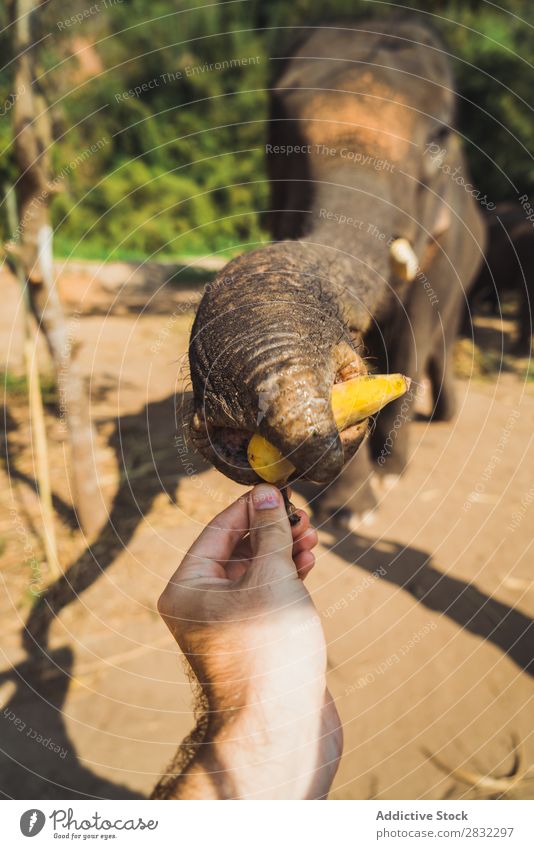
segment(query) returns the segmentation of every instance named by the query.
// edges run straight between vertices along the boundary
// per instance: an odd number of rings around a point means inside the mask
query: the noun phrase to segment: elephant
[[[271,188],[270,227],[274,241],[231,260],[204,291],[191,332],[189,358],[193,397],[189,434],[196,448],[221,471],[243,485],[260,480],[246,459],[251,434],[258,431],[293,462],[296,478],[322,486],[313,506],[318,519],[348,526],[377,502],[372,480],[397,479],[408,461],[408,431],[414,408],[415,392],[383,408],[371,428],[366,420],[337,433],[330,400],[333,383],[368,371],[403,372],[417,383],[426,371],[432,384],[434,419],[449,420],[455,413],[451,352],[468,290],[480,264],[484,243],[484,223],[467,183],[468,175],[459,136],[453,126],[456,99],[451,69],[444,46],[434,32],[414,19],[393,18],[311,28],[285,61],[272,88],[266,159]]]
[[[489,302],[496,313],[500,314],[500,301],[505,294],[513,292],[519,295],[519,300],[517,313],[518,333],[514,346],[514,353],[523,356],[529,356],[532,350],[532,304],[534,297],[534,225],[520,203],[498,203],[487,217],[488,231],[488,244],[484,261],[470,292],[468,306],[464,318],[463,332],[469,336],[472,332],[471,315],[482,301]]]

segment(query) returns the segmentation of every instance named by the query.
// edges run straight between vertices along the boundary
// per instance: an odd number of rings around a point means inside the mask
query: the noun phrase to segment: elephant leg
[[[370,460],[368,444],[364,444],[348,463],[343,470],[342,474],[331,484],[320,492],[313,504],[314,516],[314,523],[319,525],[327,521],[331,521],[333,525],[348,531],[355,531],[360,525],[370,523],[372,511],[376,508],[378,501],[375,489],[375,478],[374,469]]]
[[[422,289],[414,290],[406,311],[397,317],[393,331],[389,336],[388,355],[386,366],[388,372],[399,372],[411,378],[413,384],[405,395],[384,408],[377,417],[370,437],[371,455],[379,475],[382,488],[389,489],[404,471],[408,461],[409,449],[409,424],[413,417],[414,407],[431,342],[431,335],[436,323],[435,309]]]
[[[445,422],[451,421],[457,413],[457,407],[456,392],[454,382],[454,347],[459,331],[464,305],[464,298],[462,293],[458,293],[457,297],[452,298],[447,310],[442,312],[443,332],[434,336],[432,348],[426,368],[431,385],[433,400],[433,410],[431,416],[431,420],[436,422],[440,421]]]
[[[456,327],[453,321],[453,326],[446,329],[445,338],[440,337],[428,361],[427,372],[430,380],[433,399],[433,409],[430,420],[447,422],[453,419],[457,410],[456,394],[454,385],[453,362],[453,350],[456,337]]]
[[[382,489],[390,489],[405,470],[408,461],[409,449],[409,423],[413,417],[413,409],[419,383],[417,375],[411,388],[407,394],[391,404],[379,414],[371,439],[371,453],[380,478],[379,484]],[[416,368],[408,366],[406,372],[414,374]]]
[[[534,293],[534,286],[531,286],[532,291],[527,291],[531,282],[530,279],[524,280],[521,278],[517,288],[520,293],[520,297],[518,317],[518,337],[513,347],[513,353],[518,356],[528,356],[532,353],[533,331]]]
[[[474,333],[474,326],[473,319],[475,312],[476,306],[474,301],[470,301],[464,304],[460,332],[462,336],[472,340]]]

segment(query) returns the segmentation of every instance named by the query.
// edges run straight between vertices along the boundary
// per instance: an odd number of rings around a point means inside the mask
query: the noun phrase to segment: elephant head
[[[390,33],[383,21],[352,27],[318,29],[296,50],[273,89],[267,164],[272,183],[271,230],[279,241],[232,260],[205,291],[192,330],[189,354],[194,397],[191,435],[196,446],[219,469],[244,484],[258,480],[245,457],[250,434],[259,431],[290,458],[299,475],[317,482],[330,482],[361,443],[367,429],[364,422],[339,435],[333,419],[330,400],[333,382],[366,371],[362,347],[368,328],[405,300],[430,247],[449,222],[443,162],[448,155],[454,96],[449,65],[436,38],[423,27],[403,24]]]

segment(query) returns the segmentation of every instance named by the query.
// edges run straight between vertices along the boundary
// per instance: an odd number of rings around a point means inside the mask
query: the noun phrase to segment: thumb
[[[281,493],[274,485],[261,484],[254,487],[249,496],[248,505],[250,535],[251,545],[255,566],[260,564],[271,573],[275,571],[282,577],[289,574],[296,573],[292,558],[292,550],[293,540],[289,522]]]

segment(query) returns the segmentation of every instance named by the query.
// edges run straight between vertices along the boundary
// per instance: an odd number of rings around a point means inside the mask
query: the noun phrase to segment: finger
[[[310,550],[306,550],[299,553],[294,559],[295,566],[297,570],[298,577],[303,581],[313,568],[315,564],[315,555]]]
[[[291,552],[293,541],[291,530],[281,493],[276,487],[266,484],[261,484],[253,488],[248,501],[251,546],[253,555],[251,571],[254,572],[261,567],[269,571],[270,579],[276,578],[276,573],[280,577],[294,575],[294,567],[291,556]]]
[[[303,518],[299,525],[291,527],[293,539],[292,554],[293,560],[298,553],[304,550],[308,550],[314,548],[318,543],[318,538],[317,531],[309,526],[310,519],[304,511],[299,511]],[[227,576],[230,580],[237,580],[243,575],[246,570],[244,562],[252,558],[252,554],[250,540],[250,536],[248,535],[238,542],[232,553],[225,567]]]
[[[297,540],[293,543],[292,554],[293,558],[302,551],[314,549],[318,542],[318,536],[316,530],[311,528]]]
[[[294,541],[303,533],[310,527],[310,519],[308,515],[304,511],[299,509],[300,510],[295,511],[299,518],[299,522],[297,524],[291,525],[291,530]]]
[[[220,577],[221,564],[230,559],[236,546],[248,530],[248,507],[246,498],[240,497],[215,517],[205,528],[191,547],[176,573],[176,577],[180,580],[193,577]]]

